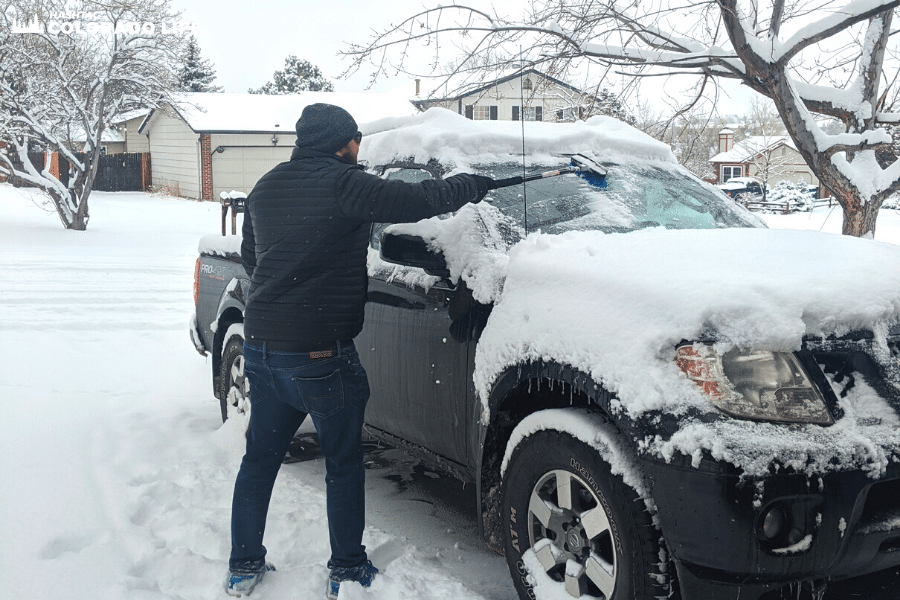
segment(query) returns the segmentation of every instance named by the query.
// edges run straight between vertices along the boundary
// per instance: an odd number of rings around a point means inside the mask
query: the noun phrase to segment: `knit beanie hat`
[[[347,111],[338,106],[322,103],[317,103],[306,106],[296,124],[296,131],[297,135],[296,146],[333,154],[345,147],[356,135],[358,131],[357,123]]]

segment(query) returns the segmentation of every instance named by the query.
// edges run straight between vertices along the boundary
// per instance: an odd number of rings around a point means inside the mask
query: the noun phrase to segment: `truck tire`
[[[250,408],[249,397],[249,382],[244,373],[243,345],[244,341],[243,337],[239,335],[231,335],[224,344],[220,369],[220,380],[223,387],[223,392],[220,402],[221,413],[223,422],[227,420],[229,412],[229,407],[241,414],[249,412]]]
[[[558,586],[560,595],[609,600],[648,600],[669,595],[660,538],[642,498],[618,476],[612,473],[610,465],[598,451],[568,434],[550,429],[537,431],[522,439],[513,451],[502,483],[501,500],[505,556],[519,596],[523,600],[537,598],[535,587]]]

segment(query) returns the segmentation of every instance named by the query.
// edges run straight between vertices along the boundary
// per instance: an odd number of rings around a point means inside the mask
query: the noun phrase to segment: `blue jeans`
[[[246,449],[235,484],[232,509],[232,549],[229,565],[233,572],[256,571],[264,566],[266,550],[262,543],[268,508],[275,479],[293,436],[309,413],[319,436],[321,452],[325,459],[326,473],[327,513],[332,554],[328,567],[339,572],[361,568],[367,559],[362,537],[365,521],[363,450],[361,436],[365,409],[369,396],[368,381],[354,345],[350,342],[341,346],[333,357],[311,359],[308,354],[273,351],[244,343],[245,375],[249,378],[251,410]]]

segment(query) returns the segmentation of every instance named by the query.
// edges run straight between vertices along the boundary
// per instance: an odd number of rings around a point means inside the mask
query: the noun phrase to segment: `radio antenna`
[[[522,134],[522,158],[523,180],[526,176],[525,139],[525,113],[524,90],[524,56],[522,47],[520,44],[520,60],[521,66],[520,71],[520,118]],[[527,187],[523,181],[522,188],[523,197],[524,219],[524,226],[525,234],[528,235],[527,212]]]

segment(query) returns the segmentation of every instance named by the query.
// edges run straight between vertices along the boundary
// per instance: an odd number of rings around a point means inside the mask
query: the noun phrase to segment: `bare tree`
[[[650,102],[642,101],[634,112],[638,116],[634,124],[635,127],[670,146],[678,162],[698,177],[708,181],[715,181],[716,173],[710,158],[717,152],[719,133],[730,122],[727,118],[717,114],[713,108],[699,104],[693,106],[674,115],[667,115],[658,110],[654,110]],[[737,143],[745,137],[742,129],[735,133],[734,139]]]
[[[375,35],[367,45],[353,45],[344,53],[353,60],[351,70],[371,62],[375,67],[372,77],[408,71],[406,65],[421,54],[415,44],[423,41],[431,46],[432,64],[422,70],[433,72],[451,35],[455,51],[463,50],[464,57],[455,61],[452,75],[476,68],[473,58],[489,49],[499,65],[515,64],[517,48],[528,48],[528,60],[536,64],[545,63],[557,73],[588,60],[642,76],[657,75],[661,72],[696,75],[698,95],[720,78],[735,79],[772,100],[791,139],[817,178],[833,193],[844,209],[843,233],[860,236],[874,232],[877,213],[885,198],[900,189],[900,166],[879,163],[875,152],[888,150],[892,140],[881,124],[900,122],[900,115],[883,111],[885,95],[879,89],[883,81],[896,80],[896,64],[887,75],[883,70],[890,39],[893,12],[900,0],[852,0],[842,5],[812,0],[771,0],[764,15],[760,0],[716,0],[676,4],[663,0],[626,1],[612,0],[534,0],[528,17],[514,22],[470,7],[454,5],[424,10]],[[832,116],[843,122],[845,131],[834,136],[820,129],[814,114]]]
[[[786,135],[786,130],[772,102],[765,98],[760,96],[756,96],[750,100],[750,107],[743,119],[746,127],[750,135],[761,136],[768,138],[773,138]]]
[[[174,84],[173,68],[184,31],[169,8],[168,0],[16,0],[0,3],[0,140],[6,146],[0,153],[0,174],[16,176],[38,187],[48,195],[65,228],[84,231],[89,221],[88,201],[97,172],[102,135],[115,116],[133,109],[153,107],[167,99]],[[58,153],[71,167],[67,184],[50,172],[50,152]],[[39,169],[29,159],[29,151],[45,152],[47,158]],[[83,145],[83,159],[75,152]]]

